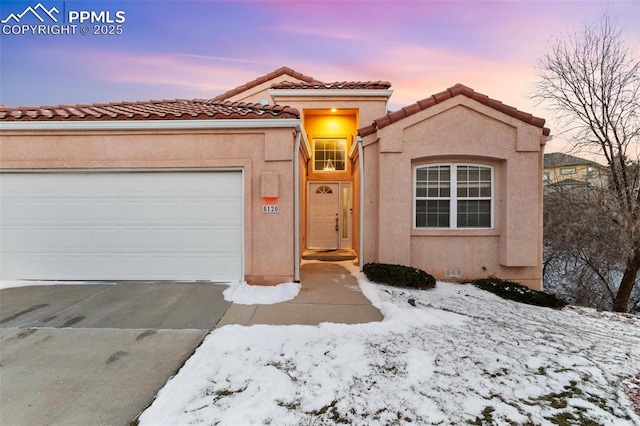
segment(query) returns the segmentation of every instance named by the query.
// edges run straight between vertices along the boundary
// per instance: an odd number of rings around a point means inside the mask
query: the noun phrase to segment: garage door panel
[[[24,238],[24,234],[31,231],[30,229],[25,227],[7,227],[2,229],[2,232],[0,232],[0,248],[12,246],[13,251],[20,252],[28,250],[32,247],[31,238]],[[0,265],[1,268],[4,265]],[[3,264],[7,262],[5,261]]]
[[[90,240],[86,238],[86,232],[81,229],[65,229],[61,232],[65,232],[64,244],[64,252],[86,252],[90,251],[93,247],[93,243],[94,239]]]
[[[218,227],[205,230],[201,228],[195,228],[189,230],[180,237],[186,240],[182,243],[186,247],[192,247],[192,251],[203,251],[207,252],[240,254],[242,249],[241,241],[233,237],[241,231],[239,227],[228,228]]]
[[[57,200],[39,200],[33,201],[25,199],[21,199],[13,200],[8,198],[4,192],[4,188],[1,188],[3,200],[2,205],[3,225],[19,225],[23,224],[34,225],[51,225],[91,223],[91,219],[99,208],[99,206],[93,207],[91,203],[83,202],[79,200],[72,201],[70,200],[63,201]]]
[[[88,242],[90,252],[99,252],[116,253],[121,250],[120,239],[121,230],[116,228],[108,227],[100,227],[90,228],[88,227],[83,230],[85,235],[89,235],[90,239]],[[142,245],[139,249],[143,249]]]
[[[0,175],[1,206],[0,213],[0,276],[7,278],[40,279],[92,279],[107,280],[120,279],[215,280],[242,279],[242,172],[123,173],[20,173]]]
[[[183,241],[180,235],[183,231],[178,228],[163,228],[165,229],[160,229],[156,232],[149,229],[140,230],[141,233],[146,234],[146,238],[148,239],[150,247],[152,251],[162,252],[173,251],[174,246],[179,245],[182,249],[182,253],[189,250],[189,241],[187,240]]]
[[[24,270],[30,270],[31,279],[57,279],[55,278],[48,278],[48,271],[54,268],[62,267],[61,260],[54,256],[43,254],[34,253],[28,258],[20,254],[13,254],[3,255],[0,267],[4,277],[13,278],[20,278]]]
[[[242,242],[232,237],[239,231],[239,228],[218,228],[213,231],[214,239],[208,242],[212,251],[220,253],[221,251],[234,253],[237,254],[241,253],[242,247]]]
[[[242,225],[242,206],[238,202],[238,200],[220,200],[212,203],[212,210],[219,212],[213,223],[217,225]]]

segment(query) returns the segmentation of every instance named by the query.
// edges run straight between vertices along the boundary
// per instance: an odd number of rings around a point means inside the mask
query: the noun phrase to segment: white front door
[[[340,198],[339,183],[311,183],[309,189],[309,219],[308,248],[313,249],[339,249]]]

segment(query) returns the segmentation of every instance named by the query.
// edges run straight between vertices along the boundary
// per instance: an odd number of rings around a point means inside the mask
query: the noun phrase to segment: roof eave
[[[389,98],[392,94],[394,90],[366,89],[269,89],[268,94],[273,97],[343,97],[382,97]]]
[[[461,84],[457,84],[452,87],[417,102],[404,107],[399,110],[393,112],[389,112],[383,116],[373,121],[372,125],[362,128],[358,130],[360,136],[364,137],[374,133],[383,128],[393,124],[415,114],[452,99],[458,96],[464,96],[472,100],[525,123],[540,128],[543,136],[550,136],[550,128],[544,127],[545,120],[527,113],[520,111],[515,108],[477,92],[470,88]]]
[[[298,72],[286,66],[282,66],[276,70],[259,77],[242,85],[236,87],[223,93],[218,95],[213,98],[214,101],[222,101],[247,91],[283,75],[287,75],[301,81],[309,83],[315,82],[322,83],[312,77]]]
[[[270,119],[219,119],[211,120],[207,119],[193,120],[105,120],[79,121],[57,121],[39,120],[19,121],[21,120],[0,122],[0,130],[34,131],[39,130],[183,130],[216,129],[277,128],[298,128],[301,122],[300,118],[272,118]]]

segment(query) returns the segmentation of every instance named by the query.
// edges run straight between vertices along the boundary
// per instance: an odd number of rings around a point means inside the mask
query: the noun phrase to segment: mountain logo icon
[[[37,5],[33,7],[29,6],[22,12],[18,14],[12,13],[8,15],[5,19],[0,20],[0,23],[5,24],[9,23],[11,20],[15,23],[19,23],[26,15],[31,14],[42,23],[46,22],[43,16],[47,17],[55,23],[57,23],[58,19],[56,15],[60,11],[55,7],[50,8],[52,9],[48,9],[39,2]]]

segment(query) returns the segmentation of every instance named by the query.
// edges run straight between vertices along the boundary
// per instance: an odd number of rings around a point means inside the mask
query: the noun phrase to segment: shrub
[[[513,281],[503,280],[493,276],[487,278],[474,280],[469,282],[475,286],[486,291],[493,293],[505,299],[516,301],[522,303],[545,307],[560,309],[568,304],[566,301],[554,295],[540,291],[533,290]]]
[[[363,271],[369,280],[374,282],[386,284],[398,287],[405,287],[424,290],[433,288],[437,285],[435,278],[421,269],[401,265],[377,263],[368,263],[363,266]]]

